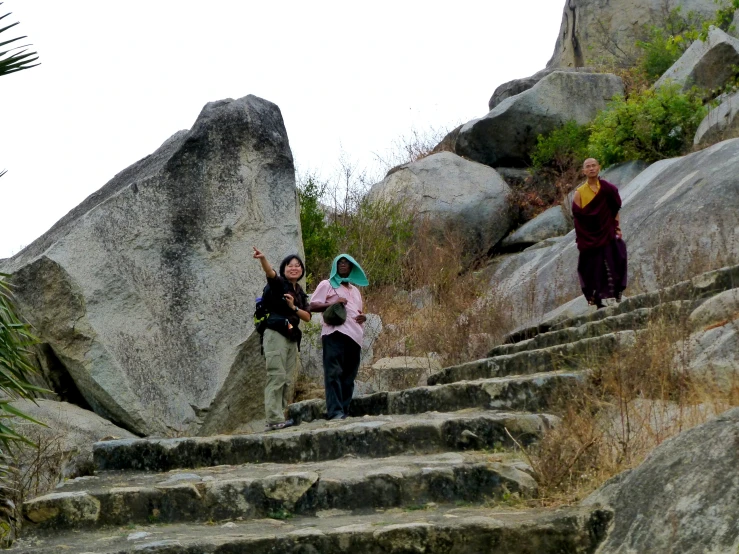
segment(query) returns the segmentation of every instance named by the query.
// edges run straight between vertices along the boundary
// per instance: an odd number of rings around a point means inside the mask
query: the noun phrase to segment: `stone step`
[[[428,377],[429,385],[447,384],[459,381],[495,378],[510,375],[522,375],[562,370],[584,370],[592,366],[594,360],[611,354],[620,346],[634,343],[637,331],[621,331],[597,337],[535,350],[528,350],[512,354],[486,358],[447,368]]]
[[[641,308],[621,314],[608,316],[594,321],[587,321],[576,327],[559,328],[544,333],[540,333],[532,338],[513,343],[499,345],[495,347],[488,353],[488,357],[513,354],[527,350],[534,350],[569,343],[588,338],[593,338],[615,332],[629,330],[638,330],[646,327],[649,321],[664,317],[675,319],[688,316],[696,306],[697,301],[674,301],[647,308]]]
[[[578,327],[588,322],[594,321],[644,308],[651,308],[660,304],[679,300],[700,302],[721,292],[739,286],[739,265],[734,265],[701,274],[693,278],[659,290],[634,296],[627,298],[616,306],[594,311],[577,317],[543,323],[521,329],[509,334],[504,340],[505,344],[515,343],[532,338],[539,334],[571,327]]]
[[[266,519],[210,524],[133,525],[123,528],[106,528],[84,532],[74,531],[60,532],[41,537],[22,537],[9,552],[20,554],[94,553],[99,554],[224,554],[228,553],[273,554],[279,553],[334,554],[350,552],[354,554],[396,554],[412,552],[430,554],[477,554],[484,553],[530,554],[593,553],[604,538],[612,517],[612,512],[598,508],[571,507],[554,510],[508,510],[474,507],[420,505],[403,509],[393,509],[359,515],[335,513],[321,514],[317,517],[296,517],[284,519]]]
[[[80,529],[135,524],[219,521],[229,519],[258,519],[279,513],[283,516],[312,515],[325,510],[359,511],[370,509],[415,506],[428,503],[492,502],[513,496],[524,499],[536,496],[537,487],[528,466],[510,455],[475,452],[455,453],[420,456],[405,456],[377,459],[344,458],[327,462],[288,465],[280,464],[252,464],[160,473],[108,472],[67,482],[55,492],[26,502],[23,511],[26,521],[24,533],[46,534],[69,528]]]
[[[128,439],[100,442],[93,445],[94,462],[99,470],[124,470],[167,471],[179,468],[194,468],[251,463],[286,463],[309,462],[335,459],[350,455],[362,457],[385,457],[410,453],[421,454],[461,450],[496,448],[500,446],[512,447],[514,443],[507,433],[511,433],[521,444],[528,444],[540,437],[544,431],[557,422],[556,417],[544,414],[516,413],[504,413],[475,410],[467,410],[453,413],[428,413],[419,415],[369,416],[344,420],[314,422],[278,431],[246,435],[177,438],[171,439]]]
[[[582,380],[586,374],[580,372],[555,371],[539,374],[459,382],[434,386],[419,387],[398,391],[380,392],[353,398],[350,405],[350,415],[354,417],[369,415],[418,414],[426,412],[452,412],[472,408],[513,411],[524,411],[533,412],[547,410],[555,388],[561,385]],[[312,399],[290,405],[288,409],[288,416],[297,422],[311,422],[325,417],[326,407],[324,399]]]

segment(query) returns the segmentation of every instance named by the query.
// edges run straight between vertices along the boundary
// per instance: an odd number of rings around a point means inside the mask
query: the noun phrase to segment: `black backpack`
[[[270,313],[267,300],[271,291],[268,283],[263,290],[262,296],[256,298],[255,309],[253,319],[256,330],[262,337],[266,328],[266,323]]]

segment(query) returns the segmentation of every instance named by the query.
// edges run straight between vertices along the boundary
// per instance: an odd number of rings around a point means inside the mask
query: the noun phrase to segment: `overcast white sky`
[[[14,12],[6,21],[21,22],[3,38],[24,34],[40,56],[41,66],[0,79],[0,168],[9,170],[0,180],[0,259],[16,253],[125,167],[149,154],[177,130],[190,128],[205,102],[254,94],[280,105],[298,168],[332,173],[342,150],[360,166],[369,166],[401,136],[412,130],[454,125],[485,114],[489,97],[500,83],[542,70],[552,53],[565,3],[561,0],[462,0],[440,3],[410,0],[359,2],[338,1],[136,0],[121,2],[94,0],[3,0],[0,13]]]

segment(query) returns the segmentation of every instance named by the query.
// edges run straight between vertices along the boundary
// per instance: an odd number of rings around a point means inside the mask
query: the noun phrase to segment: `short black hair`
[[[285,278],[285,269],[288,264],[294,259],[298,261],[301,267],[302,272],[300,278],[302,278],[305,274],[305,265],[302,259],[298,255],[294,254],[291,254],[284,258],[280,265],[279,270],[279,275],[283,278]]]

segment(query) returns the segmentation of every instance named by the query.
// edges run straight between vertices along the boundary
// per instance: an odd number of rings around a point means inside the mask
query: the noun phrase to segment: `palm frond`
[[[28,44],[17,46],[4,51],[0,53],[0,76],[6,75],[37,66],[38,54],[34,51],[28,51]],[[0,42],[0,47],[13,43],[26,38],[26,36],[21,36],[1,41]],[[18,22],[0,27],[0,34],[19,24]],[[4,15],[0,16],[0,21],[12,14],[7,13]]]

